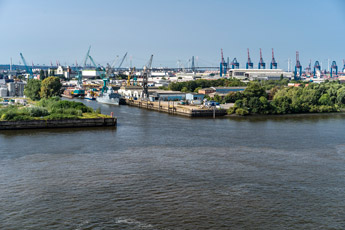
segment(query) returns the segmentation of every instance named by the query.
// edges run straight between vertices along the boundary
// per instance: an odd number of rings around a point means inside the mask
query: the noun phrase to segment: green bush
[[[235,107],[231,107],[227,110],[227,114],[234,114],[236,112],[236,108]]]
[[[26,110],[30,116],[35,117],[43,117],[49,115],[49,113],[47,109],[40,107],[29,107],[31,108],[26,108]]]
[[[237,108],[236,110],[236,114],[239,115],[244,116],[249,114],[249,111],[247,109],[241,108]]]

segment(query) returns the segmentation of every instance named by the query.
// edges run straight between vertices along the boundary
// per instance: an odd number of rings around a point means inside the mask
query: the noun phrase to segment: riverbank
[[[53,120],[38,120],[16,121],[0,121],[0,130],[7,130],[28,129],[34,129],[57,128],[71,128],[94,127],[107,127],[116,126],[117,122],[117,118],[89,118],[87,119],[75,119]]]

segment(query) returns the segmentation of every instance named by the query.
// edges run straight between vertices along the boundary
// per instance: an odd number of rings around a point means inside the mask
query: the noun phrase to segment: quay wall
[[[194,108],[189,108],[185,106],[181,106],[176,103],[177,102],[172,102],[168,104],[164,104],[159,102],[152,102],[148,101],[134,100],[126,99],[126,103],[127,105],[134,106],[146,109],[169,113],[169,114],[185,116],[192,117],[212,117],[223,116],[227,114],[226,110],[224,109],[201,109],[196,107]]]
[[[92,119],[77,119],[55,120],[39,120],[17,121],[0,121],[0,130],[4,130],[25,129],[33,129],[56,128],[70,128],[93,127],[97,127],[116,126],[117,122],[117,118],[94,118]]]

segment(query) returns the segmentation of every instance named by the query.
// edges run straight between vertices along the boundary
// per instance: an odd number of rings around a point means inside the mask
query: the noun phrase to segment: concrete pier
[[[216,117],[223,116],[227,114],[225,109],[203,108],[201,108],[197,106],[181,105],[179,104],[175,101],[160,101],[154,102],[142,100],[136,100],[126,99],[126,104],[130,106],[135,106],[141,108],[158,111],[160,112],[164,112],[175,115],[178,115],[190,117]]]

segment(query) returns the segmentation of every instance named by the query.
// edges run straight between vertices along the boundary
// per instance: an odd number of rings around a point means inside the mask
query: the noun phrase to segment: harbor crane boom
[[[126,57],[128,52],[126,52],[119,65],[117,69],[119,72],[119,70],[121,67]]]
[[[110,66],[111,68],[115,68],[114,67],[119,57],[118,54]]]
[[[96,64],[93,59],[90,55],[88,56],[95,68],[97,68],[97,64]]]
[[[91,46],[92,45],[90,45],[84,60],[84,64],[83,62],[84,66],[85,68],[86,66],[86,64],[89,57]]]
[[[20,55],[26,70],[29,75],[29,79],[32,79],[33,78],[33,74],[32,69],[29,68],[25,59],[22,53],[20,53]]]

